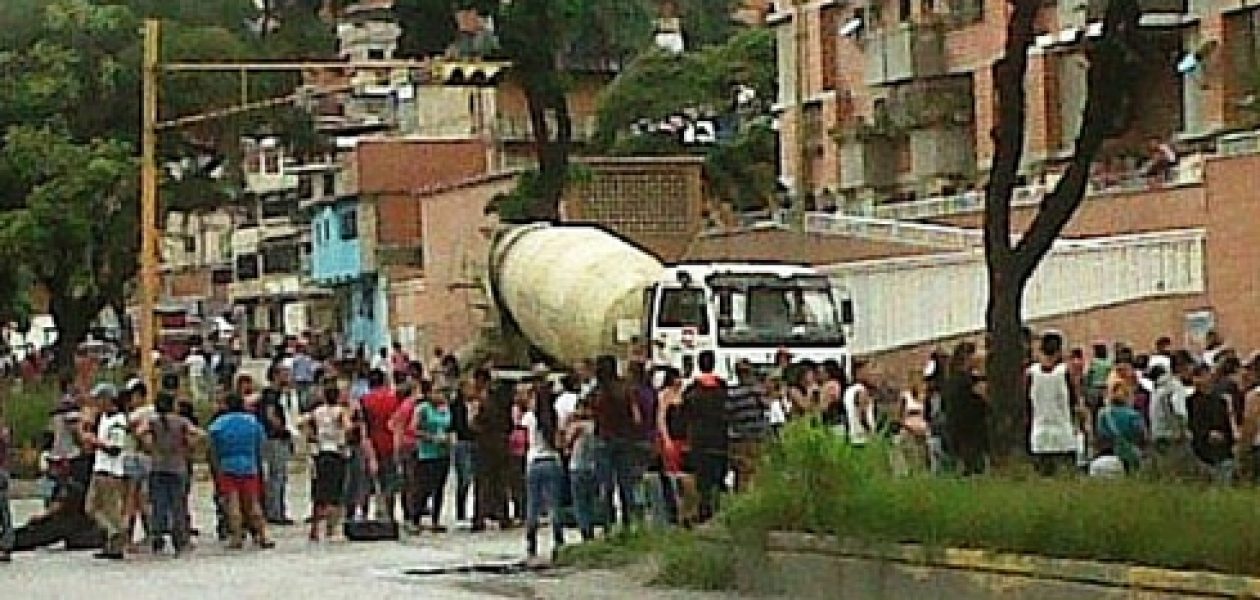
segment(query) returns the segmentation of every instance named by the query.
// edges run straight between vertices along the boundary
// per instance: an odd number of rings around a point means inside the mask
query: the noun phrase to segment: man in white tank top
[[[844,391],[843,399],[849,444],[858,447],[864,446],[874,438],[876,425],[874,403],[870,390],[875,383],[873,379],[875,371],[869,361],[855,360],[853,364],[853,372],[854,382]]]
[[[1041,339],[1039,360],[1027,369],[1026,376],[1031,415],[1030,448],[1038,473],[1052,477],[1060,467],[1070,468],[1075,463],[1075,456],[1080,444],[1077,413],[1079,405],[1077,390],[1073,386],[1068,367],[1063,361],[1063,338],[1058,332],[1047,332]]]

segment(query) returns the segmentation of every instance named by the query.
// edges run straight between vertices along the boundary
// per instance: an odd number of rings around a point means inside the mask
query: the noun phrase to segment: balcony
[[[866,80],[868,85],[876,86],[920,78],[939,76],[947,72],[944,27],[936,23],[900,25],[870,33],[866,38]]]
[[[839,144],[840,172],[840,188],[846,190],[869,188],[881,188],[893,185],[896,181],[897,149],[897,140],[891,137],[877,134],[866,134],[855,131],[841,137]]]

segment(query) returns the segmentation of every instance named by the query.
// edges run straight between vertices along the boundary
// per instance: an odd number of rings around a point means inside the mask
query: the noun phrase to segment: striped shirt
[[[759,441],[764,438],[769,428],[766,407],[763,401],[761,391],[754,385],[736,385],[729,388],[726,404],[726,409],[730,430],[730,438],[734,441]]]

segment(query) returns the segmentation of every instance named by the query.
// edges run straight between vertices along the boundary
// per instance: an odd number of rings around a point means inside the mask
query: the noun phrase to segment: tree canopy
[[[166,59],[217,59],[290,55],[303,48],[306,55],[325,54],[332,49],[331,27],[321,36],[311,20],[317,18],[312,0],[275,1],[267,5],[280,25],[259,28],[260,15],[252,0],[217,0],[213,2],[169,2],[154,0],[6,0],[0,7],[0,91],[0,262],[0,280],[18,280],[25,274],[48,292],[51,312],[59,328],[58,355],[63,366],[97,314],[106,306],[122,307],[135,272],[139,245],[137,160],[140,132],[141,20],[152,16],[166,22],[162,49]],[[206,168],[179,181],[163,180],[164,210],[199,210],[231,200],[228,183],[217,181],[222,166],[231,166],[242,133],[258,126],[258,114],[164,134],[159,149],[164,162],[195,157]],[[166,77],[162,86],[162,117],[168,118],[231,105],[239,98],[239,75],[196,74]],[[270,76],[249,81],[257,99],[292,87],[294,78]],[[305,120],[292,110],[266,116],[299,128]],[[9,293],[20,307],[20,294]]]
[[[767,30],[743,30],[724,43],[676,55],[663,51],[652,51],[636,59],[602,95],[598,113],[597,149],[616,155],[692,153],[706,155],[708,176],[716,194],[740,208],[759,208],[775,188],[776,138],[768,112],[768,100],[774,96],[776,62],[773,36]],[[680,117],[686,122],[709,121],[717,127],[714,143],[688,143],[670,127],[657,126]]]

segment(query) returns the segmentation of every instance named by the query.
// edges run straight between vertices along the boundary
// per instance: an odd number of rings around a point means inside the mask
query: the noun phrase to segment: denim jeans
[[[0,552],[7,552],[13,549],[15,542],[15,532],[9,500],[9,491],[10,477],[6,469],[0,468]]]
[[[473,483],[474,475],[474,446],[472,441],[457,441],[452,448],[452,465],[456,478],[456,518],[461,521],[466,520],[467,514],[468,495]]]
[[[292,454],[290,441],[282,439],[267,439],[263,445],[262,454],[265,488],[265,502],[264,513],[267,520],[272,521],[279,521],[285,519],[287,515],[285,500],[287,485],[287,473]]]
[[[598,442],[596,446],[597,466],[600,488],[600,499],[608,516],[608,525],[613,525],[617,513],[613,508],[614,494],[620,507],[620,522],[625,526],[638,517],[638,502],[635,491],[641,482],[637,475],[635,442],[629,440],[605,439]]]
[[[150,474],[150,497],[152,509],[154,532],[158,535],[169,534],[177,550],[183,548],[188,540],[186,528],[188,521],[186,486],[187,475],[178,473],[154,472]]]
[[[594,525],[596,505],[599,489],[597,476],[594,470],[581,469],[570,471],[570,478],[574,515],[583,539],[588,541],[594,537]]]
[[[558,509],[564,493],[564,466],[558,458],[536,459],[527,466],[527,505],[526,516],[528,553],[531,557],[537,554],[537,535],[540,517],[544,511],[550,511],[555,549],[564,544],[563,520]]]

